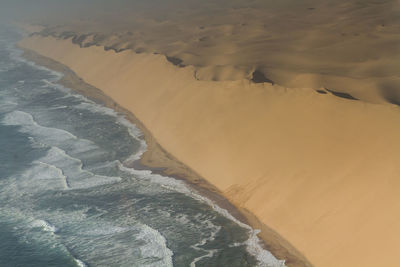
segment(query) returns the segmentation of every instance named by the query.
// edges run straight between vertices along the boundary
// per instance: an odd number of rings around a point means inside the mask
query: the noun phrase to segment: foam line
[[[173,258],[173,252],[167,247],[167,243],[165,237],[161,233],[145,224],[141,224],[141,230],[138,236],[138,239],[141,239],[147,243],[148,245],[140,247],[141,254],[146,258],[157,258],[161,260],[155,264],[157,265],[149,265],[152,266],[159,266],[172,267],[173,265],[172,256]]]
[[[19,131],[33,135],[38,142],[50,148],[46,156],[38,160],[41,162],[48,164],[56,169],[60,169],[65,182],[65,186],[69,189],[87,188],[107,184],[114,183],[120,181],[121,177],[112,177],[97,175],[87,170],[83,170],[83,163],[79,158],[73,157],[69,154],[93,153],[104,153],[92,142],[85,139],[80,139],[69,132],[59,129],[40,126],[33,118],[31,114],[21,111],[13,111],[5,115],[1,123],[8,125],[22,126]],[[68,144],[71,152],[69,153],[57,146],[59,144]]]
[[[66,189],[78,189],[87,188],[118,182],[122,179],[120,177],[116,177],[97,175],[87,170],[84,170],[82,161],[80,159],[69,156],[65,151],[57,147],[51,147],[46,156],[40,159],[40,161],[45,162],[58,168],[62,170],[65,181]]]
[[[200,247],[206,244],[206,243],[214,240],[218,232],[219,232],[221,228],[222,227],[213,225],[210,221],[206,221],[207,225],[208,223],[209,230],[211,230],[211,232],[210,236],[201,240],[197,244],[190,246],[196,250],[201,251],[203,251],[207,254],[198,257],[194,259],[193,260],[190,264],[190,267],[195,267],[197,262],[203,259],[204,258],[210,258],[218,251],[217,249],[209,250],[207,250]],[[213,228],[213,232],[211,229],[209,228]]]
[[[149,180],[153,183],[159,184],[166,189],[180,192],[197,200],[208,205],[221,215],[229,219],[249,231],[249,237],[245,244],[248,252],[256,258],[260,267],[281,267],[285,266],[285,261],[276,259],[270,252],[262,248],[261,242],[257,235],[260,231],[251,228],[250,226],[241,222],[232,216],[227,210],[220,207],[211,200],[201,195],[195,190],[186,185],[183,181],[177,180],[173,178],[154,174],[149,170],[136,170],[126,167],[122,164],[119,164],[119,168],[124,171],[130,172],[130,173],[139,178]]]
[[[129,162],[135,161],[140,159],[142,155],[147,149],[147,145],[143,138],[143,134],[137,126],[133,124],[129,121],[122,115],[118,113],[112,109],[102,106],[86,99],[85,102],[79,104],[74,106],[74,108],[88,110],[94,113],[99,113],[107,115],[116,118],[118,123],[122,125],[127,129],[130,136],[135,140],[140,142],[140,148],[133,154],[124,161]]]
[[[58,177],[60,177],[63,181],[65,189],[70,189],[70,186],[68,182],[68,178],[66,177],[61,169],[57,168],[57,166],[46,163],[47,162],[35,161],[38,162],[40,164],[42,164],[54,170],[58,173]]]

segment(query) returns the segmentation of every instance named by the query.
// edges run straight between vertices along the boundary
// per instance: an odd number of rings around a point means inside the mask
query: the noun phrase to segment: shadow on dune
[[[271,83],[273,86],[275,83],[275,82],[271,80],[266,77],[265,77],[264,73],[258,70],[255,70],[252,75],[252,77],[251,81],[255,83]]]
[[[400,86],[394,82],[389,82],[382,84],[380,88],[380,92],[383,98],[390,103],[396,105],[400,106]]]
[[[325,88],[325,90],[326,90],[335,96],[342,98],[343,98],[351,100],[358,100],[360,99],[356,98],[351,95],[347,93],[335,91],[330,89]]]
[[[181,67],[185,67],[185,65],[181,63],[184,61],[182,60],[181,59],[176,57],[172,57],[166,56],[166,59],[171,63],[176,66]]]

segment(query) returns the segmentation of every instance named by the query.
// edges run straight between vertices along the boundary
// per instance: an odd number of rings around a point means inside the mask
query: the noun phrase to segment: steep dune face
[[[20,45],[60,62],[69,67],[87,82],[99,88],[121,105],[131,111],[145,124],[162,146],[217,187],[236,205],[248,210],[290,242],[316,266],[398,266],[396,254],[400,245],[400,123],[400,111],[397,106],[366,103],[336,92],[333,88],[324,89],[312,88],[287,88],[271,83],[251,83],[248,77],[231,81],[215,81],[199,80],[195,73],[199,71],[195,66],[178,66],[160,54],[136,53],[130,49],[117,53],[112,49],[107,51],[101,46],[81,47],[73,43],[71,38],[63,40],[50,37],[33,36],[24,40]]]

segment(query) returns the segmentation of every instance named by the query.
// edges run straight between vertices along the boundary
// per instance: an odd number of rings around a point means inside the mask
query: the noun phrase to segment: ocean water
[[[126,168],[123,164],[126,160],[138,159],[147,147],[139,130],[121,115],[57,84],[60,74],[36,65],[21,58],[22,51],[18,50],[15,45],[22,36],[11,28],[2,28],[0,32],[0,266],[221,266],[284,266],[267,251],[262,249],[256,236],[256,231],[232,218],[228,213],[186,186],[184,182],[154,174],[149,171]]]

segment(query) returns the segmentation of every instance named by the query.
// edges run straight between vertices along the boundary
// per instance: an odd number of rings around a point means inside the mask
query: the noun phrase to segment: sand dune
[[[139,53],[158,53],[181,60],[183,65],[193,66],[197,70],[196,77],[201,80],[221,81],[251,79],[254,70],[262,72],[266,78],[282,86],[315,88],[326,87],[337,91],[350,93],[368,102],[377,103],[388,101],[392,103],[400,103],[400,96],[395,91],[400,85],[400,80],[398,72],[400,68],[399,3],[393,0],[377,1],[312,0],[302,1],[284,0],[280,1],[209,1],[169,1],[165,3],[151,2],[148,7],[140,6],[128,6],[119,11],[116,5],[107,12],[95,13],[88,12],[72,21],[70,16],[64,21],[57,18],[52,21],[47,17],[38,21],[48,26],[43,33],[57,37],[67,38],[74,34],[74,41],[86,46],[97,45],[118,51],[130,49]]]
[[[262,54],[258,48],[266,43],[256,41],[239,46],[253,36],[260,38],[268,27],[252,25],[245,40],[231,35],[239,28],[231,25],[218,25],[213,31],[217,36],[229,36],[228,41],[210,40],[196,55],[184,47],[183,35],[164,38],[177,38],[176,42],[168,42],[161,54],[153,54],[161,48],[156,43],[163,39],[152,42],[145,38],[140,39],[134,44],[128,40],[122,42],[120,36],[108,36],[103,41],[97,34],[89,39],[48,31],[48,36],[34,35],[22,41],[20,45],[68,66],[87,82],[99,88],[121,105],[134,113],[144,124],[164,148],[215,186],[236,205],[251,212],[295,247],[316,266],[398,266],[396,254],[400,245],[400,124],[400,109],[395,105],[384,103],[378,84],[390,84],[387,98],[397,101],[390,89],[397,85],[398,75],[391,71],[378,72],[375,68],[380,64],[392,69],[399,54],[386,55],[386,49],[376,52],[375,59],[362,64],[349,54],[341,56],[334,54],[331,46],[321,42],[318,53],[303,51],[289,40],[295,37],[282,34],[281,38],[287,38],[286,54],[270,43],[271,54]],[[242,64],[232,64],[245,58],[280,63],[271,69],[254,63],[241,68]],[[251,81],[256,70],[275,83],[255,83]],[[300,40],[314,44],[318,43],[318,34],[309,34]],[[388,46],[396,40],[392,29],[382,33],[394,36],[380,41]],[[324,32],[324,25],[317,25],[313,30]],[[362,38],[353,45],[361,44],[364,37],[357,37],[352,33],[350,38]],[[180,58],[182,62],[167,60],[166,56]],[[291,20],[287,14],[288,21],[281,21],[281,30]],[[168,22],[153,22],[157,29]],[[370,4],[377,9],[388,2]],[[197,30],[197,34],[207,30],[207,25]],[[96,45],[85,45],[84,39],[89,43],[96,39]],[[313,13],[320,7],[306,10]],[[279,69],[290,61],[288,68]],[[304,32],[299,31],[297,36],[304,36]],[[257,57],[251,53],[257,49]],[[281,86],[288,83],[292,88]],[[304,29],[310,25],[299,25]],[[346,69],[355,71],[347,73]]]

